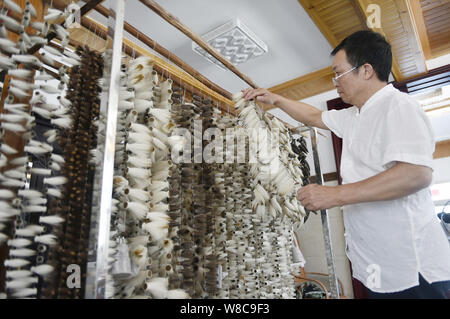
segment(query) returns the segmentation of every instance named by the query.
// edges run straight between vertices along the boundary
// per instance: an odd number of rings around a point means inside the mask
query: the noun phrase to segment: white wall
[[[432,184],[444,183],[445,182],[450,182],[450,157],[444,157],[446,158],[441,158],[433,160],[434,171],[433,172],[433,180]]]

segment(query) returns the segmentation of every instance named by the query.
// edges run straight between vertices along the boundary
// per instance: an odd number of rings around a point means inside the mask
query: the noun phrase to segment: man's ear
[[[369,64],[367,63],[362,66],[363,68],[364,76],[365,80],[369,80],[375,76],[376,78],[376,74],[374,68]]]

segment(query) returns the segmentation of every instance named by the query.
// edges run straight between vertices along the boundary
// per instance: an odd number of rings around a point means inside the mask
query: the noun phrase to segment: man
[[[392,64],[391,46],[380,34],[370,31],[359,31],[344,39],[332,52],[333,59],[332,68],[336,75],[333,80],[338,93],[342,100],[355,106],[343,110],[321,111],[307,104],[290,100],[263,89],[249,89],[242,91],[246,100],[254,99],[277,106],[299,121],[308,125],[330,130],[343,139],[341,171],[343,185],[332,187],[313,184],[301,188],[298,192],[298,198],[308,210],[319,210],[343,205],[346,245],[346,253],[352,263],[353,276],[369,288],[369,298],[444,298],[450,283],[450,248],[435,213],[429,188],[432,178],[432,155],[434,151],[433,133],[429,121],[417,101],[387,84]]]

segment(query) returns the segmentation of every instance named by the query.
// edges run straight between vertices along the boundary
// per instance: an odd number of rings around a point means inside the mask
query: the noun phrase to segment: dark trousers
[[[377,293],[372,291],[368,288],[368,298],[371,299],[450,299],[450,281],[435,282],[431,284],[424,279],[420,273],[419,275],[419,285],[407,289],[402,291],[391,293]]]

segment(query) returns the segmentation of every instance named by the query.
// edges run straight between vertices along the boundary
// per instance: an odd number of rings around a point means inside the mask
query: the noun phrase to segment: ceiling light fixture
[[[202,36],[203,39],[226,58],[233,64],[236,65],[241,64],[252,58],[260,56],[268,52],[267,45],[260,39],[246,26],[238,19],[234,19]],[[205,57],[209,61],[218,65],[226,70],[225,66],[193,41],[192,46],[193,51]]]

